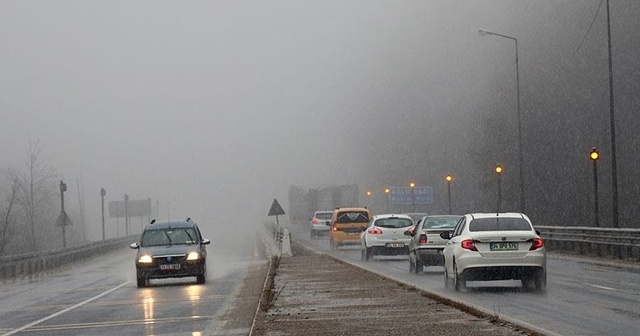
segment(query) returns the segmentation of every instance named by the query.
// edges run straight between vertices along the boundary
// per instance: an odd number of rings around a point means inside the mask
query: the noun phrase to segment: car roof
[[[365,211],[369,212],[369,209],[365,207],[339,207],[334,210],[336,211],[342,212],[355,211]]]
[[[156,221],[154,220],[145,227],[145,230],[168,229],[166,228],[183,228],[187,227],[188,228],[196,226],[196,223],[195,223],[189,219],[185,220],[176,220]]]
[[[317,211],[313,212],[316,214],[319,213],[332,213],[334,212],[330,210],[324,211],[324,210],[322,211]]]
[[[482,218],[497,218],[501,217],[512,218],[527,218],[524,214],[520,213],[512,212],[508,212],[510,213],[472,213],[468,214],[473,218],[471,219]]]
[[[376,215],[372,218],[374,219],[391,218],[391,217],[398,218],[403,218],[407,219],[412,220],[411,217],[405,214],[379,214],[381,215]]]

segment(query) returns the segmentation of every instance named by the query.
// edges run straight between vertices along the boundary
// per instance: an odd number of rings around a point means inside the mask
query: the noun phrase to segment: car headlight
[[[187,260],[198,260],[199,258],[199,253],[197,252],[190,252],[188,255]]]
[[[138,261],[140,263],[152,263],[152,257],[149,255],[141,255]]]

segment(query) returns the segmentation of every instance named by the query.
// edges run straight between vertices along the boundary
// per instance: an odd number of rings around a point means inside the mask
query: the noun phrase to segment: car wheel
[[[330,250],[336,250],[337,246],[336,248],[336,244],[333,239],[331,239],[329,240],[330,244]]]
[[[148,280],[144,277],[137,277],[137,287],[142,288],[147,286],[147,282]]]
[[[366,261],[366,248],[361,247],[361,259],[362,261]]]
[[[522,279],[522,285],[525,289],[535,293],[542,293],[546,290],[547,284],[547,275],[544,271],[534,272],[529,278]]]
[[[409,272],[412,273],[415,271],[415,264],[412,259],[410,254],[409,259]]]
[[[197,275],[196,278],[196,283],[199,284],[204,284],[206,279],[205,278],[205,274],[203,273],[204,274]]]
[[[416,275],[417,274],[421,273],[423,270],[423,264],[421,260],[417,258],[416,258],[414,271]]]
[[[373,258],[374,252],[373,254],[373,249],[367,247],[365,251],[366,255],[365,257],[366,261],[371,261]]]
[[[466,290],[466,279],[465,279],[459,275],[457,268],[457,266],[454,261],[453,267],[454,277],[453,283],[454,282],[455,287],[456,291],[462,291]]]

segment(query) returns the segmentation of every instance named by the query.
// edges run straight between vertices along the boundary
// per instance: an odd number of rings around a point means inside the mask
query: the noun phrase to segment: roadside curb
[[[258,318],[261,314],[261,312],[266,310],[266,306],[271,298],[271,290],[276,272],[279,256],[272,256],[269,260],[269,266],[259,301],[255,311],[254,316],[248,336],[252,336],[255,329],[256,323]]]

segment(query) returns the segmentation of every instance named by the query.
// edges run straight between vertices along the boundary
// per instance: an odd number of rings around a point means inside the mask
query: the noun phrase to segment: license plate
[[[360,232],[347,232],[346,235],[349,236],[356,236],[360,235]]]
[[[182,267],[181,266],[180,264],[162,264],[161,266],[160,264],[160,269],[163,270],[178,270]]]
[[[387,247],[398,248],[404,247],[404,243],[400,242],[401,243],[390,243],[386,244],[389,246]]]
[[[505,251],[518,250],[518,243],[516,242],[502,242],[498,243],[490,243],[490,250],[493,251]]]

